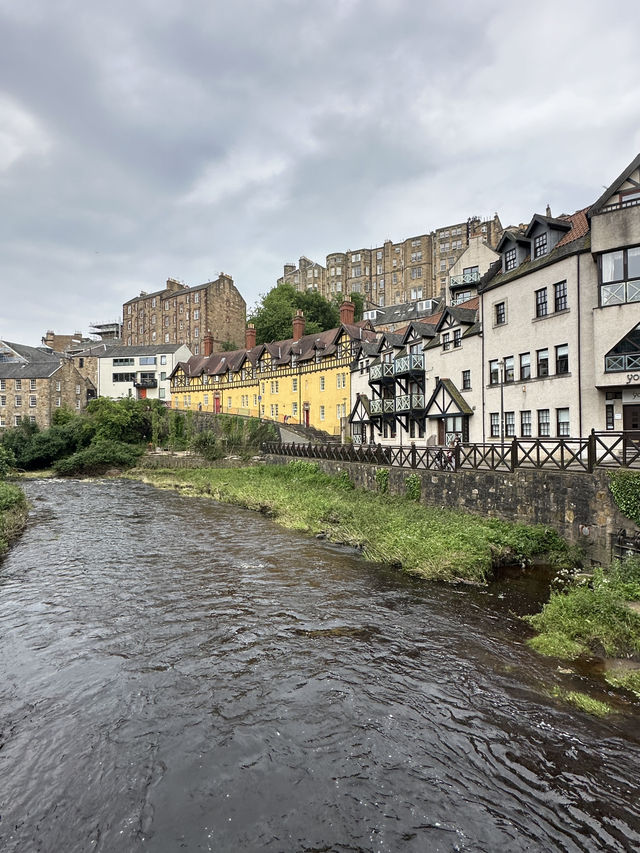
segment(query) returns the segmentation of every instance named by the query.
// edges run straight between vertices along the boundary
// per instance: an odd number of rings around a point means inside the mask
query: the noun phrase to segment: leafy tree
[[[250,320],[255,325],[257,342],[261,343],[291,338],[292,334],[292,321],[297,309],[302,310],[306,319],[305,334],[314,334],[339,326],[339,310],[337,302],[325,300],[317,291],[298,291],[290,284],[282,282],[267,293],[263,295],[254,307]]]
[[[12,468],[14,468],[16,463],[15,457],[12,450],[0,445],[0,480],[5,479]]]

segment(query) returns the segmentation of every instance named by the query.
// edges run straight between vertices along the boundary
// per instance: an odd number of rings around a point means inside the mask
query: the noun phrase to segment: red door
[[[220,398],[218,394],[217,393],[214,397],[214,410],[216,414],[220,413]]]
[[[145,388],[140,388],[138,389],[139,399],[146,399],[147,395],[147,389]]]

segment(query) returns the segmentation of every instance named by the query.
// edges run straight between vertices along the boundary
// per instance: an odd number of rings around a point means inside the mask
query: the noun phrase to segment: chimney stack
[[[355,304],[348,300],[344,300],[340,306],[340,320],[341,324],[354,324],[355,308]]]
[[[301,309],[297,309],[296,314],[293,319],[293,339],[295,343],[300,340],[304,333],[306,322],[303,313]]]
[[[253,323],[249,323],[245,331],[245,349],[252,349],[256,344],[256,331],[255,327]]]
[[[548,204],[547,203],[546,210],[546,215],[549,219],[550,218],[552,217],[550,205]]]
[[[211,331],[207,331],[207,333],[204,337],[203,341],[204,349],[203,353],[205,357],[211,356],[213,352],[213,337]]]

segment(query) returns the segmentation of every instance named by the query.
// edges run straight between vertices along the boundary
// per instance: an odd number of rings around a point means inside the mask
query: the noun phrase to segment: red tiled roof
[[[588,207],[562,218],[571,221],[572,227],[570,231],[555,245],[562,246],[582,237],[588,233],[589,229],[589,223],[586,214],[589,209]]]

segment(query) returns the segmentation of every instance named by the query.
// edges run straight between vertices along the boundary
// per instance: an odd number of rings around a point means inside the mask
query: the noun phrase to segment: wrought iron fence
[[[549,440],[545,439],[516,439],[503,443],[465,443],[451,447],[410,445],[406,446],[375,445],[362,443],[362,437],[352,444],[306,444],[269,442],[263,443],[263,450],[267,453],[298,458],[310,458],[349,462],[358,462],[419,470],[480,470],[509,472],[519,469],[541,469],[590,473],[596,468],[623,468],[640,469],[640,435],[636,433],[593,432],[586,438]]]

